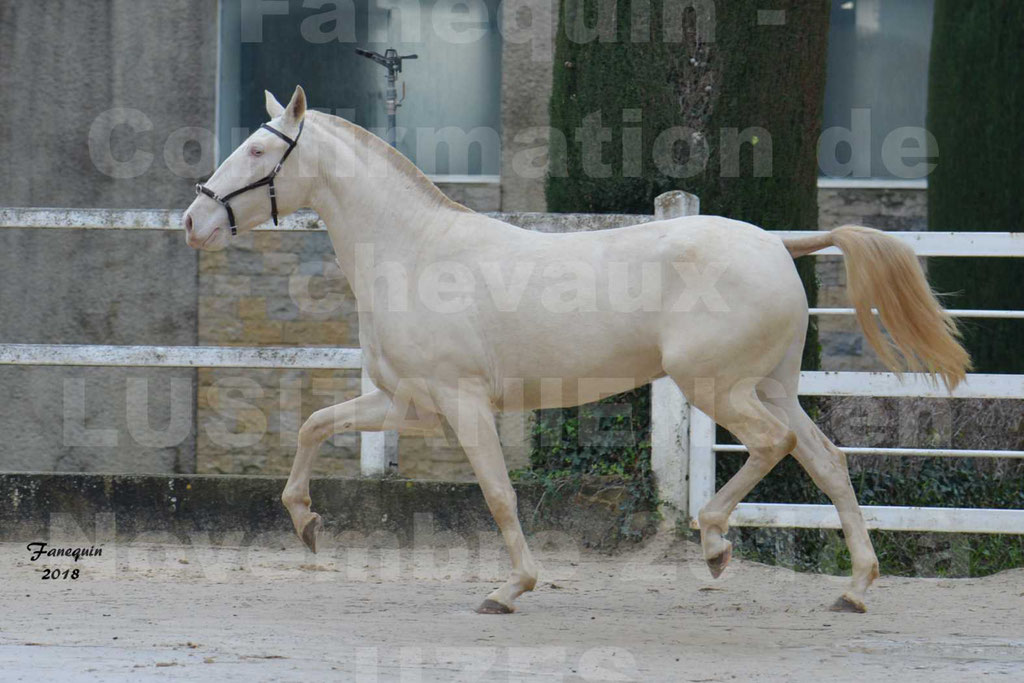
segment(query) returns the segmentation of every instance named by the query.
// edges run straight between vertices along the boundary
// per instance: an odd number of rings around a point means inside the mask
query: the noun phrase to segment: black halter
[[[280,161],[268,175],[257,181],[223,196],[220,196],[201,183],[195,184],[196,194],[204,194],[220,204],[226,209],[232,236],[237,234],[235,219],[229,200],[245,192],[267,185],[271,204],[271,213],[274,224],[278,226],[278,214],[274,181],[282,166],[297,144],[304,125],[304,121],[299,124],[298,132],[295,138],[291,138],[267,124],[263,124],[261,128],[266,129],[288,143],[288,147]]]

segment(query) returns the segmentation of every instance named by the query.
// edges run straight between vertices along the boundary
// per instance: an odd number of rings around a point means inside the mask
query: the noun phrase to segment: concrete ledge
[[[288,515],[279,501],[285,478],[254,476],[56,474],[52,473],[0,474],[0,542],[23,542],[48,539],[53,524],[76,527],[88,537],[113,519],[114,530],[106,529],[119,542],[129,542],[137,537],[163,534],[186,543],[194,534],[242,534],[246,542],[272,534],[293,534]],[[435,531],[468,535],[498,532],[476,483],[434,482],[397,479],[325,478],[312,480],[311,493],[315,508],[326,520],[325,534],[333,537],[352,531],[367,534],[382,532],[403,546],[411,542],[415,525],[429,518]],[[593,480],[580,487],[565,487],[567,494],[547,492],[537,483],[517,484],[520,516],[527,534],[556,530],[589,547],[614,548],[620,540],[621,515],[619,507],[625,496],[625,487]],[[651,531],[652,517],[646,512],[630,520],[633,527]]]

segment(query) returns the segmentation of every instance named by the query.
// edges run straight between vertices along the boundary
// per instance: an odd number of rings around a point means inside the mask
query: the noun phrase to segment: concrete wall
[[[216,74],[216,3],[205,0],[168,0],[157,3],[124,0],[8,0],[0,5],[0,206],[101,207],[185,207],[192,193],[188,166],[202,157],[197,143],[180,143],[176,162],[173,133],[189,126],[213,130]],[[0,342],[133,343],[191,344],[196,342],[197,259],[177,234],[3,229],[0,233]],[[143,407],[153,430],[170,426],[172,387],[187,387],[190,401],[195,371],[0,367],[0,393],[6,397],[0,410],[0,470],[163,472],[195,470],[195,441],[191,430],[169,446],[166,439],[134,438],[128,428],[128,411]],[[92,447],[79,432],[64,434],[64,395],[72,410],[84,410],[84,427],[115,430]],[[148,382],[148,403],[128,391],[129,378]]]
[[[0,6],[0,45],[4,45],[0,69],[0,136],[4,141],[4,152],[0,157],[0,206],[131,207],[174,208],[190,201],[194,181],[169,168],[164,152],[173,133],[187,126],[211,129],[214,120],[217,36],[216,2],[205,0],[166,0],[156,3],[121,0],[8,0]],[[189,144],[187,160],[195,161],[199,148]]]
[[[549,103],[552,86],[552,64],[558,2],[538,3],[504,2],[502,6],[505,39],[502,50],[501,108],[502,122],[502,162],[501,211],[545,211],[544,180],[549,120]]]
[[[26,542],[58,537],[70,544],[77,535],[87,546],[144,539],[172,543],[225,537],[248,544],[295,547],[298,542],[280,499],[284,478],[230,476],[0,474],[0,542]],[[339,547],[394,550],[435,541],[462,539],[473,554],[501,547],[500,536],[478,486],[464,483],[334,478],[313,480],[310,491],[318,509],[327,511],[328,524],[320,541],[321,553]],[[625,539],[623,523],[628,523],[630,533],[647,536],[655,531],[656,520],[650,511],[636,511],[625,521],[619,509],[628,492],[620,483],[604,478],[592,478],[552,494],[540,483],[520,482],[516,484],[520,520],[527,536],[546,532],[546,542],[572,542],[586,547],[613,550]]]

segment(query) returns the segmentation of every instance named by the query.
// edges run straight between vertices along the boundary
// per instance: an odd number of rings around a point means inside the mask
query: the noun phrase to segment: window
[[[925,124],[929,57],[932,28],[933,0],[833,0],[829,41],[823,137],[819,158],[822,174],[834,177],[904,180],[923,179],[928,173]]]
[[[386,125],[384,94],[386,69],[354,53],[357,47],[382,53],[391,46],[401,54],[418,53],[418,60],[405,62],[398,83],[399,98],[406,83],[406,98],[398,110],[398,149],[429,175],[499,174],[501,41],[497,26],[499,0],[221,0],[221,29],[218,131],[220,159],[230,153],[248,134],[266,120],[263,91],[270,90],[283,102],[298,83],[306,89],[311,107],[339,115],[383,136]]]

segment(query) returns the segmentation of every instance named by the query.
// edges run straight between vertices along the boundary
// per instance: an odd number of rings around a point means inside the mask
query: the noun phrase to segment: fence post
[[[381,477],[390,470],[397,469],[398,461],[398,432],[393,431],[381,432],[365,432],[360,433],[360,469],[362,476],[371,477]],[[361,382],[361,393],[365,394],[374,391],[376,387],[363,368]]]
[[[682,393],[671,378],[666,377],[653,381],[651,391],[651,463],[659,498],[663,504],[663,513],[669,512],[665,507],[675,508],[673,515],[686,515],[689,509],[689,406]],[[699,214],[699,197],[679,190],[660,194],[655,200],[655,218],[660,220]]]
[[[711,499],[715,493],[716,454],[714,448],[716,433],[716,425],[713,420],[700,410],[690,405],[688,409],[689,417],[689,508],[690,528],[698,529],[698,513]]]

